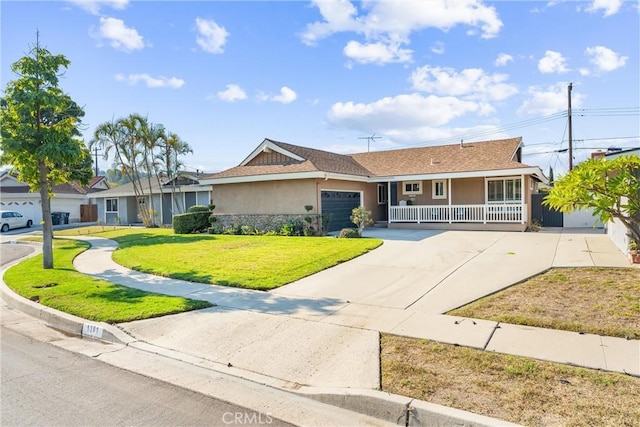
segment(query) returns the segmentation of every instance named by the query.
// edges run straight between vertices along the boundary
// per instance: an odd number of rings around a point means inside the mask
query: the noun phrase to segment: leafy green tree
[[[363,206],[352,209],[352,214],[350,217],[351,221],[358,226],[358,234],[361,238],[364,228],[368,225],[374,224],[371,215],[371,211],[366,210]]]
[[[40,45],[37,37],[36,45],[32,47],[27,55],[12,64],[11,69],[19,78],[7,83],[4,96],[0,100],[0,121],[2,125],[0,131],[0,163],[12,165],[13,169],[18,175],[19,180],[29,185],[32,191],[40,192],[43,221],[43,269],[53,269],[53,253],[52,248],[53,234],[50,199],[52,195],[52,185],[76,181],[86,185],[92,175],[90,153],[80,137],[79,126],[84,112],[59,86],[60,69],[68,69],[70,61],[62,55],[54,55]]]
[[[629,234],[634,242],[640,243],[640,157],[633,155],[621,156],[611,160],[597,159],[590,159],[578,165],[567,174],[557,179],[553,188],[542,203],[556,210],[567,213],[584,208],[593,208],[595,216],[605,223],[615,218],[621,221],[627,229]]]

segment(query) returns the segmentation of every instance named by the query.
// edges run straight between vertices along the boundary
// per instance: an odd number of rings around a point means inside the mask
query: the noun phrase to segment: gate
[[[537,222],[544,227],[563,227],[563,213],[552,209],[542,204],[542,203],[547,193],[537,193],[531,195],[532,220]]]

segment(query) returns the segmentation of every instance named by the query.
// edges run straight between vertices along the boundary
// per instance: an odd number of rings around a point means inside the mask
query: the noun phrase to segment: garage
[[[339,191],[321,191],[321,210],[323,217],[329,217],[330,219],[327,227],[327,231],[338,231],[344,228],[355,228],[356,226],[351,222],[350,218],[353,209],[361,205],[361,192]]]

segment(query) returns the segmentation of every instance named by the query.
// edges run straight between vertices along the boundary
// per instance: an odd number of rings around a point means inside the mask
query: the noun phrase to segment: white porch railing
[[[526,205],[516,204],[483,204],[481,205],[421,205],[399,206],[391,206],[389,214],[389,222],[406,222],[421,223],[428,222],[451,223],[462,223],[466,222],[479,223],[525,223],[527,216]]]

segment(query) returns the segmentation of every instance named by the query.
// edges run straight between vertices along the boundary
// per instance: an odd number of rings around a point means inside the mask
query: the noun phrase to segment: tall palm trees
[[[107,161],[111,152],[115,152],[114,162],[121,171],[131,180],[138,204],[139,217],[147,227],[157,227],[157,215],[153,208],[152,191],[152,181],[155,179],[161,189],[161,175],[166,174],[169,180],[175,180],[181,164],[177,156],[192,152],[191,148],[174,133],[167,134],[164,126],[150,122],[147,118],[138,114],[130,114],[129,116],[101,124],[96,128],[93,139],[90,143],[90,148],[98,147],[103,150],[103,156]],[[146,188],[142,184],[146,178],[147,184]]]

